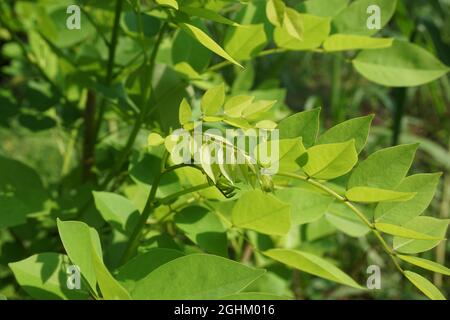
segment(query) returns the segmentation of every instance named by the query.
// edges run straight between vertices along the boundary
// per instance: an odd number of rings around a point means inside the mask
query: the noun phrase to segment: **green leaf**
[[[174,221],[177,227],[183,231],[189,239],[195,243],[201,248],[205,249],[209,253],[227,257],[227,239],[226,230],[221,222],[214,213],[200,206],[192,206],[185,208],[176,214]]]
[[[252,268],[224,258],[216,256],[203,254],[193,254],[173,260],[157,268],[141,281],[138,281],[132,293],[134,299],[182,300],[195,300],[218,299],[222,297],[238,293],[262,275],[264,274],[264,270]]]
[[[307,13],[324,17],[333,17],[338,14],[348,6],[349,0],[309,0],[299,4],[299,7]]]
[[[239,24],[229,19],[222,16],[214,11],[205,8],[197,7],[182,7],[181,10],[182,11],[186,13],[190,16],[195,16],[206,19],[216,22],[228,25],[235,26],[239,26]]]
[[[331,19],[327,17],[327,18],[320,17],[307,14],[298,14],[303,24],[303,36],[302,40],[299,40],[288,33],[285,28],[277,27],[275,28],[274,35],[275,43],[281,48],[292,50],[310,50],[318,48],[328,36],[330,32],[330,28]]]
[[[304,272],[332,281],[358,289],[362,289],[362,287],[356,283],[353,279],[337,267],[321,257],[306,252],[294,250],[282,249],[272,249],[264,252],[266,256],[277,261]]]
[[[117,280],[130,292],[134,290],[137,282],[143,279],[156,269],[164,264],[185,255],[181,252],[176,250],[163,248],[153,248],[142,254],[136,256],[120,268],[119,269],[116,276]]]
[[[353,61],[353,65],[358,72],[366,78],[376,83],[387,86],[394,87],[409,87],[422,85],[435,80],[443,76],[448,73],[450,69],[426,50],[414,44],[402,41],[396,40],[391,47],[383,49],[369,50],[362,51]]]
[[[334,34],[327,38],[323,44],[324,49],[329,52],[366,49],[367,50],[372,49],[376,49],[387,48],[392,46],[393,40],[392,38],[375,38],[364,36],[353,35],[343,34]]]
[[[242,61],[249,60],[257,55],[266,45],[268,41],[263,24],[257,24],[253,25],[248,25],[236,27],[231,27],[229,32],[226,37],[224,43],[224,47],[227,52],[236,59]]]
[[[357,0],[352,2],[350,6],[340,12],[333,20],[333,27],[340,33],[360,35],[372,35],[378,32],[378,29],[372,29],[368,28],[368,20],[372,14],[366,12],[371,5],[377,5],[380,9],[381,20],[380,27],[385,26],[390,20],[395,12],[397,4],[397,0]]]
[[[416,195],[410,200],[404,202],[388,203],[384,203],[380,204],[376,207],[374,216],[376,221],[396,224],[401,225],[407,222],[413,218],[422,214],[429,205],[434,197],[441,175],[440,173],[436,174],[418,174],[407,177],[403,180],[396,190],[403,192],[416,192]]]
[[[411,165],[418,146],[417,144],[413,144],[409,145],[401,145],[380,150],[371,155],[357,166],[350,177],[348,184],[348,189],[359,186],[364,186],[385,189],[395,189],[406,175]]]
[[[297,12],[297,11],[291,8],[286,8],[284,13],[283,28],[293,37],[301,41],[303,40],[303,28],[304,30],[301,14]]]
[[[62,243],[71,261],[80,268],[82,274],[93,291],[96,292],[97,279],[94,265],[92,257],[94,251],[98,256],[102,256],[100,240],[95,230],[80,222],[71,221],[63,222],[58,219],[58,229]]]
[[[95,229],[91,228],[84,223],[76,221],[62,221],[58,219],[57,222],[59,234],[67,254],[72,262],[80,268],[82,276],[84,277],[93,291],[96,292],[97,282],[101,290],[104,299],[128,299],[129,295],[111,275],[103,263],[101,246],[99,236]]]
[[[289,232],[291,223],[290,209],[290,205],[280,201],[273,196],[258,190],[247,192],[241,196],[235,205],[232,212],[232,221],[234,226],[241,228],[251,229],[264,234],[275,235],[284,235]]]
[[[209,49],[205,47],[197,41],[192,41],[192,37],[182,30],[178,30],[175,34],[172,42],[171,53],[172,62],[176,65],[176,64],[185,62],[189,64],[194,70],[200,73],[204,71],[209,65],[211,61],[213,54]],[[200,21],[195,21],[194,24],[199,28],[207,32],[207,27]]]
[[[405,277],[430,299],[435,300],[446,300],[445,296],[428,280],[422,276],[416,273],[409,271],[404,271],[404,273]]]
[[[301,137],[305,147],[311,147],[315,143],[319,129],[319,119],[320,109],[318,108],[313,110],[297,113],[280,121],[277,128],[279,131],[279,139],[289,139]]]
[[[191,107],[186,99],[183,99],[180,105],[179,110],[179,121],[181,125],[184,125],[190,122],[192,117],[192,111]]]
[[[251,105],[254,99],[254,97],[245,95],[239,95],[231,98],[225,103],[224,110],[225,114],[231,117],[238,118],[242,116],[243,111]]]
[[[406,201],[411,199],[417,194],[413,192],[401,192],[395,191],[376,188],[366,187],[356,187],[349,190],[347,190],[345,195],[348,200],[356,202],[367,203],[381,202],[396,201]]]
[[[365,236],[371,231],[368,226],[361,221],[354,213],[354,212],[343,203],[339,203],[335,202],[329,206],[328,211],[325,215],[325,219],[333,226],[342,232],[351,237],[359,238]],[[359,210],[364,212],[363,209],[365,208],[359,208]]]
[[[450,220],[443,220],[425,216],[418,216],[403,225],[404,227],[436,238],[443,239],[445,238],[447,230]],[[410,254],[419,253],[430,250],[439,244],[442,240],[417,240],[398,237],[394,237],[393,242],[393,249],[401,253]]]
[[[334,199],[316,192],[305,189],[297,188],[287,188],[285,189],[277,190],[275,193],[276,197],[282,201],[291,204],[292,224],[306,224],[318,220],[323,216]]]
[[[68,273],[66,268],[70,265],[67,256],[55,253],[42,253],[31,256],[27,259],[8,264],[15,276],[17,281],[24,290],[32,297],[36,299],[47,299],[51,300],[60,299],[87,299],[90,295],[83,289],[78,289],[70,290],[67,286]]]
[[[270,168],[271,174],[274,174],[279,171],[288,172],[296,171],[300,168],[296,161],[300,156],[306,152],[306,151],[301,138],[293,138],[295,139],[271,140],[262,142],[256,146],[255,154],[260,165],[266,169]],[[276,147],[273,151],[272,147]]]
[[[352,119],[341,123],[329,129],[321,135],[319,137],[317,143],[320,144],[340,143],[355,139],[355,145],[358,155],[363,149],[366,144],[371,124],[374,117],[373,115],[366,116]]]
[[[186,23],[179,23],[180,28],[204,46],[218,55],[229,61],[234,64],[242,68],[242,66],[234,59],[212,39],[203,31],[199,28],[190,24]]]
[[[179,6],[176,0],[156,0],[156,3],[162,6],[164,6],[172,8],[178,10],[179,8]]]
[[[385,233],[396,236],[409,239],[424,240],[443,240],[443,238],[433,236],[420,232],[401,226],[385,223],[375,223],[374,225],[376,229]]]
[[[420,267],[424,269],[450,276],[450,269],[436,262],[421,258],[413,256],[399,255],[397,255],[397,257],[409,263]]]
[[[131,235],[138,220],[140,215],[139,211],[136,208],[131,202],[131,201],[124,197],[113,193],[105,192],[93,192],[96,208],[101,213],[102,217],[116,229],[124,234]]]
[[[155,179],[160,172],[162,164],[160,158],[153,154],[148,153],[144,153],[141,157],[133,157],[129,168],[129,173],[133,181],[138,184],[138,186],[144,189],[148,196],[148,194]],[[175,192],[179,191],[179,180],[177,176],[174,172],[168,172],[161,180],[157,192],[157,196],[158,198],[167,196]],[[169,141],[166,146],[170,148],[170,136],[168,136],[165,141]]]
[[[147,141],[147,145],[150,147],[155,147],[164,144],[165,139],[160,135],[157,133],[152,132],[152,133],[149,134]]]
[[[203,144],[200,148],[200,153],[201,165],[203,170],[210,179],[215,183],[216,181],[216,176],[213,169],[213,159],[212,154],[213,148],[209,146],[211,145],[205,144]]]
[[[286,6],[282,0],[268,0],[266,6],[266,14],[269,21],[275,26],[281,27],[283,24],[284,19]]]
[[[225,87],[224,82],[218,86],[212,88],[206,91],[202,98],[201,103],[201,109],[204,115],[213,116],[219,113],[222,109],[225,99]]]
[[[243,110],[242,115],[245,119],[252,120],[259,117],[261,114],[269,110],[275,105],[277,101],[271,100],[261,100],[254,102],[248,106],[248,107]],[[269,121],[271,120],[267,120],[265,121]]]
[[[144,36],[149,38],[153,37],[157,35],[160,29],[161,24],[160,20],[150,15],[141,12],[140,17],[142,24],[142,32]],[[132,35],[136,35],[140,33],[139,18],[135,11],[131,10],[124,12],[122,23],[124,30],[132,34]],[[80,28],[83,29],[84,27]]]
[[[356,164],[358,160],[358,156],[356,152],[354,139],[347,142],[331,144],[318,145],[314,146],[307,150],[308,159],[307,163],[302,168],[309,177],[326,180],[330,180],[342,176],[351,171],[351,170]]]
[[[16,226],[25,223],[28,216],[40,214],[45,214],[48,210],[46,207],[46,203],[49,197],[38,174],[31,168],[17,161],[0,156],[0,228]]]

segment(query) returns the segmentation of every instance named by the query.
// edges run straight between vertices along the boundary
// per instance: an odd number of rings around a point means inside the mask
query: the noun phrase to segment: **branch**
[[[151,86],[150,84],[148,90],[145,94],[145,99],[142,110],[133,127],[129,137],[119,159],[109,174],[102,183],[100,187],[102,189],[106,188],[126,161],[131,151],[138,134],[145,119],[148,109],[149,102],[151,94]],[[166,24],[164,24],[159,34],[156,42],[153,49],[152,54],[148,62],[149,66],[149,74],[144,75],[151,79],[155,65],[156,56],[165,33],[166,29]]]
[[[393,249],[389,247],[389,246],[384,239],[373,223],[369,221],[361,211],[351,202],[343,196],[339,195],[338,193],[319,182],[312,179],[308,177],[292,173],[279,172],[278,175],[304,181],[312,185],[334,197],[337,200],[343,203],[354,212],[357,217],[368,227],[375,236],[383,248],[384,251],[389,255],[393,262],[396,267],[403,275],[404,271],[399,264],[396,257],[396,254]]]

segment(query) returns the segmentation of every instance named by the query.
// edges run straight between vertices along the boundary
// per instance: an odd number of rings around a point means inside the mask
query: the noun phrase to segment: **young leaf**
[[[255,97],[251,96],[243,95],[239,95],[231,98],[225,103],[224,110],[225,114],[229,116],[234,118],[238,118],[242,116],[243,111],[251,105]]]
[[[197,27],[187,23],[179,23],[180,28],[207,48],[223,58],[240,67],[244,68],[234,59],[212,39],[203,31]]]
[[[254,191],[250,191],[242,195],[234,206],[232,213],[232,222],[236,227],[250,229],[264,234],[275,235],[284,235],[289,232],[291,223],[290,208],[289,204],[282,202],[271,195],[262,193],[262,191],[256,190]]]
[[[299,7],[305,11],[305,12],[310,14],[317,15],[325,17],[334,17],[346,8],[351,0],[311,0],[300,3]]]
[[[152,132],[152,133],[149,134],[147,141],[147,145],[150,147],[155,147],[164,144],[165,139],[160,135],[157,133]]]
[[[408,221],[424,212],[431,202],[434,197],[439,181],[441,174],[418,174],[407,177],[403,180],[396,190],[403,192],[415,192],[416,194],[412,199],[404,202],[386,203],[381,203],[376,207],[374,216],[377,222],[385,222],[400,225],[407,223]]]
[[[345,195],[348,200],[356,202],[367,203],[381,202],[398,201],[406,201],[411,199],[417,194],[412,192],[401,192],[395,191],[376,188],[364,187],[357,187],[347,190]]]
[[[440,239],[444,239],[446,235],[447,230],[450,220],[443,220],[425,216],[420,216],[414,218],[402,226],[409,229]],[[396,251],[407,254],[415,254],[430,250],[439,244],[442,240],[417,240],[400,237],[394,237],[393,242],[393,247]]]
[[[300,168],[296,161],[300,156],[306,152],[306,150],[302,143],[301,138],[293,138],[295,139],[272,140],[263,142],[256,146],[255,154],[261,166],[265,168],[271,168],[275,171],[283,171],[292,172],[296,171]],[[272,150],[272,146],[274,146],[275,150]]]
[[[248,25],[231,28],[230,32],[227,35],[224,42],[224,47],[227,52],[233,57],[238,60],[242,61],[249,60],[257,55],[266,45],[268,40],[265,31],[264,24],[256,24],[254,25]]]
[[[314,146],[307,150],[308,159],[307,163],[302,168],[309,177],[326,180],[330,180],[344,175],[350,171],[356,164],[358,160],[358,156],[356,152],[354,139],[347,142],[331,144],[318,145]]]
[[[202,98],[201,103],[201,109],[204,115],[209,116],[214,116],[220,112],[225,100],[225,89],[224,82],[218,86],[212,88],[206,91]]]
[[[313,254],[301,251],[284,249],[272,249],[264,252],[266,256],[277,261],[304,272],[332,281],[358,289],[364,289],[355,282],[352,278],[335,266],[326,260]]]
[[[288,33],[285,28],[277,27],[275,28],[274,35],[275,43],[281,48],[292,50],[311,50],[319,47],[328,36],[331,28],[331,19],[327,17],[326,18],[305,14],[298,14],[303,24],[303,36],[302,40],[299,40]]]
[[[375,38],[364,36],[353,35],[343,34],[334,34],[327,38],[323,44],[325,51],[331,52],[353,50],[359,50],[363,49],[367,50],[372,49],[378,49],[387,48],[392,46],[393,40],[392,38]]]
[[[180,105],[179,112],[179,121],[181,125],[184,125],[190,122],[192,117],[192,111],[191,107],[187,101],[186,99],[183,99]]]
[[[359,186],[363,186],[386,189],[395,189],[406,175],[411,165],[418,146],[417,144],[413,144],[409,145],[402,145],[379,150],[371,155],[357,166],[350,177],[348,184],[348,189]]]
[[[396,40],[391,47],[383,49],[371,50],[362,51],[353,61],[354,67],[361,75],[374,82],[382,85],[394,87],[410,87],[422,85],[435,80],[443,76],[449,72],[450,68],[442,63],[430,53],[424,49],[414,44],[402,41]]]
[[[436,262],[421,258],[413,256],[399,255],[397,255],[397,257],[409,263],[420,267],[424,269],[450,276],[450,269]]]
[[[276,101],[260,100],[255,102],[254,102],[246,108],[243,110],[242,115],[245,119],[247,119],[251,120],[258,117],[262,113],[267,111],[273,107],[275,105]],[[269,120],[264,120],[267,121],[271,121]]]
[[[32,297],[36,299],[44,299],[48,300],[63,299],[86,299],[90,296],[85,289],[77,290],[69,290],[66,283],[67,277],[67,266],[70,264],[67,256],[55,253],[42,253],[31,256],[27,259],[9,264],[9,266],[13,272],[17,281],[26,292]]]
[[[374,117],[373,115],[366,116],[352,119],[341,123],[329,129],[321,135],[319,137],[317,143],[320,144],[340,143],[355,139],[355,147],[358,154],[362,151],[367,141],[371,124]]]
[[[139,218],[140,213],[132,203],[127,198],[113,193],[105,192],[93,192],[96,208],[101,213],[102,217],[116,229],[124,234],[131,235],[132,232]]]
[[[291,204],[292,223],[296,225],[309,223],[318,220],[323,216],[334,199],[316,192],[305,189],[297,188],[287,188],[285,189],[277,190],[275,193],[276,197],[282,201]]]
[[[409,271],[404,271],[404,273],[405,277],[430,299],[433,300],[446,300],[446,299],[442,293],[428,280],[422,276],[416,273]]]
[[[193,254],[187,256],[178,258],[160,266],[143,279],[137,282],[135,288],[132,292],[132,298],[137,299],[180,300],[195,300],[218,299],[222,297],[238,293],[258,278],[264,274],[264,270],[252,268],[236,262],[217,256],[202,254]]]
[[[190,16],[194,16],[210,20],[216,22],[232,26],[239,26],[239,24],[238,23],[231,20],[222,16],[214,11],[205,8],[199,7],[189,7],[185,6],[181,8],[181,12],[182,11],[186,13]]]
[[[200,148],[201,161],[201,165],[204,171],[208,176],[215,184],[216,181],[216,177],[214,173],[212,165],[213,165],[212,148],[207,144],[203,144]]]
[[[284,19],[285,15],[286,6],[282,0],[268,0],[266,6],[266,14],[269,21],[275,26],[281,27],[283,24]]]
[[[179,8],[179,6],[176,0],[156,0],[156,3],[162,6],[164,6],[172,8],[178,10]]]
[[[284,13],[283,28],[293,37],[299,40],[303,40],[303,29],[304,29],[301,17],[301,14],[299,13],[295,10],[291,8],[286,8]]]
[[[280,139],[289,139],[301,137],[306,148],[311,147],[315,143],[319,129],[319,119],[320,109],[318,108],[313,110],[297,113],[289,117],[284,119],[278,124],[279,136]]]
[[[404,227],[386,223],[375,223],[374,225],[376,229],[384,233],[392,235],[399,237],[410,239],[423,240],[443,240],[443,238],[433,236]]]

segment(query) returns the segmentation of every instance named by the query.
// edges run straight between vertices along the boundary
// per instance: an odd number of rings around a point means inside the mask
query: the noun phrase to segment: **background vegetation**
[[[108,224],[100,207],[109,205],[109,198],[102,204],[92,192],[108,191],[124,196],[140,210],[144,207],[153,179],[147,168],[160,165],[149,150],[147,138],[150,132],[157,132],[164,137],[179,126],[179,106],[183,98],[189,100],[198,112],[203,92],[225,81],[228,97],[243,94],[255,96],[260,100],[277,100],[276,106],[263,117],[276,122],[295,112],[306,111],[321,107],[320,120],[321,132],[348,119],[373,114],[372,130],[361,158],[383,148],[406,143],[420,143],[411,173],[444,172],[426,215],[444,219],[450,216],[450,84],[448,74],[424,85],[405,88],[377,84],[360,75],[351,62],[357,51],[321,52],[320,46],[297,50],[276,49],[273,27],[265,15],[265,1],[177,1],[181,4],[207,8],[229,19],[192,12],[175,15],[169,0],[162,6],[152,1],[75,1],[82,9],[82,27],[79,32],[66,29],[66,8],[74,1],[5,1],[0,3],[0,295],[9,299],[50,298],[20,286],[9,264],[43,252],[65,253],[67,247],[61,243],[56,220],[81,220],[98,231],[102,243],[104,263],[112,271],[121,265],[127,234]],[[244,236],[231,230],[225,234],[225,247],[209,249],[193,235],[198,227],[174,218],[180,199],[183,203],[196,200],[180,196],[174,203],[162,205],[149,219],[140,252],[156,247],[176,249],[185,253],[208,252],[223,255],[247,265],[263,266],[270,271],[251,285],[249,290],[302,299],[422,299],[423,295],[407,282],[387,258],[378,242],[347,221],[339,224],[325,217],[299,227],[296,233],[277,241],[329,259],[362,285],[367,279],[366,266],[376,264],[382,268],[382,290],[364,291],[342,286],[277,264],[266,264],[250,243],[255,242],[260,249],[273,246],[274,238],[249,231]],[[450,65],[450,0],[404,0],[398,1],[393,17],[377,35],[410,41],[429,51],[446,65]],[[206,48],[181,26],[188,21],[206,32],[246,69]],[[349,2],[331,0],[324,6],[309,4],[314,1],[286,1],[287,5],[299,11],[332,19],[337,15],[339,3]],[[157,195],[160,199],[178,190],[177,185],[189,186],[188,175],[174,175],[162,183]],[[447,241],[421,255],[447,266],[450,249]],[[199,197],[216,198],[211,204],[226,212],[234,202],[226,200],[214,187],[207,190],[215,196],[199,193]],[[260,24],[267,38],[257,31],[249,37],[238,35],[233,22],[244,24]],[[437,273],[426,272],[427,276],[447,297],[450,293],[450,280]],[[305,29],[302,36],[306,38],[317,28],[312,30]],[[340,30],[336,19],[331,32]],[[130,209],[121,203],[116,205],[125,211]]]

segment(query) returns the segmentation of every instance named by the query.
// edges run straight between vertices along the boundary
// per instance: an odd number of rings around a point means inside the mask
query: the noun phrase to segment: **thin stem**
[[[209,188],[212,186],[208,183],[204,183],[206,184],[202,184],[188,188],[185,189],[178,192],[174,193],[159,200],[159,203],[165,204],[184,195],[199,191],[205,189]]]
[[[104,33],[102,31],[99,25],[96,23],[95,19],[91,16],[89,12],[82,7],[81,8],[82,13],[86,16],[87,19],[96,30],[98,34],[102,40],[105,44],[105,45],[109,47],[110,46],[110,42],[109,41],[106,37]]]
[[[101,185],[101,189],[106,188],[126,161],[131,151],[135,141],[143,123],[144,123],[148,109],[149,102],[151,93],[151,85],[149,85],[147,91],[144,95],[144,102],[142,110],[137,119],[133,127],[129,137],[125,146],[121,154],[119,160],[115,164],[113,168],[105,179]],[[151,55],[149,63],[149,73],[145,75],[147,77],[151,79],[153,72],[155,64],[156,56],[165,33],[166,27],[166,23],[162,28],[159,34]]]
[[[271,48],[273,49],[268,49],[260,52],[255,58],[263,57],[266,56],[278,53],[282,53],[287,51],[287,49],[281,48]],[[216,64],[207,69],[207,72],[214,72],[219,70],[227,66],[233,64],[229,61],[227,60]]]
[[[180,165],[172,166],[168,168],[164,168],[165,160],[168,153],[165,153],[163,159],[160,173],[156,177],[153,183],[145,206],[137,224],[132,233],[123,256],[122,255],[121,264],[122,264],[129,260],[135,252],[141,239],[143,232],[142,232],[145,226],[150,215],[154,210],[155,208],[159,206],[161,202],[156,199],[156,193],[160,183],[163,176],[183,166],[189,166],[187,165]],[[196,189],[192,189],[191,193],[199,190]],[[187,195],[187,192],[183,193]]]
[[[116,51],[117,47],[120,27],[120,21],[123,5],[124,0],[116,0],[115,15],[111,40],[109,44],[109,52],[107,68],[105,82],[107,86],[111,85],[113,79],[113,75],[115,60]],[[98,134],[100,130],[100,127],[104,117],[105,111],[108,102],[104,99],[101,104],[99,109],[99,113],[96,125],[96,131],[94,140],[97,140]]]
[[[33,61],[30,57],[32,54],[25,43],[21,40],[10,26],[6,23],[2,17],[0,17],[2,21],[4,27],[11,35],[14,40],[19,46],[26,61],[33,67],[34,67],[41,77],[48,83],[49,83],[52,88],[64,102],[68,105],[74,105],[67,97],[58,85],[49,77],[41,66],[37,63]]]
[[[279,172],[278,175],[304,181],[316,187],[332,196],[339,201],[343,203],[354,212],[363,223],[370,229],[377,239],[381,245],[384,251],[389,255],[395,266],[403,275],[404,271],[399,264],[396,257],[396,254],[392,248],[391,249],[380,233],[375,227],[355,205],[343,196],[340,195],[336,192],[323,184],[308,177],[297,174],[291,173]]]

